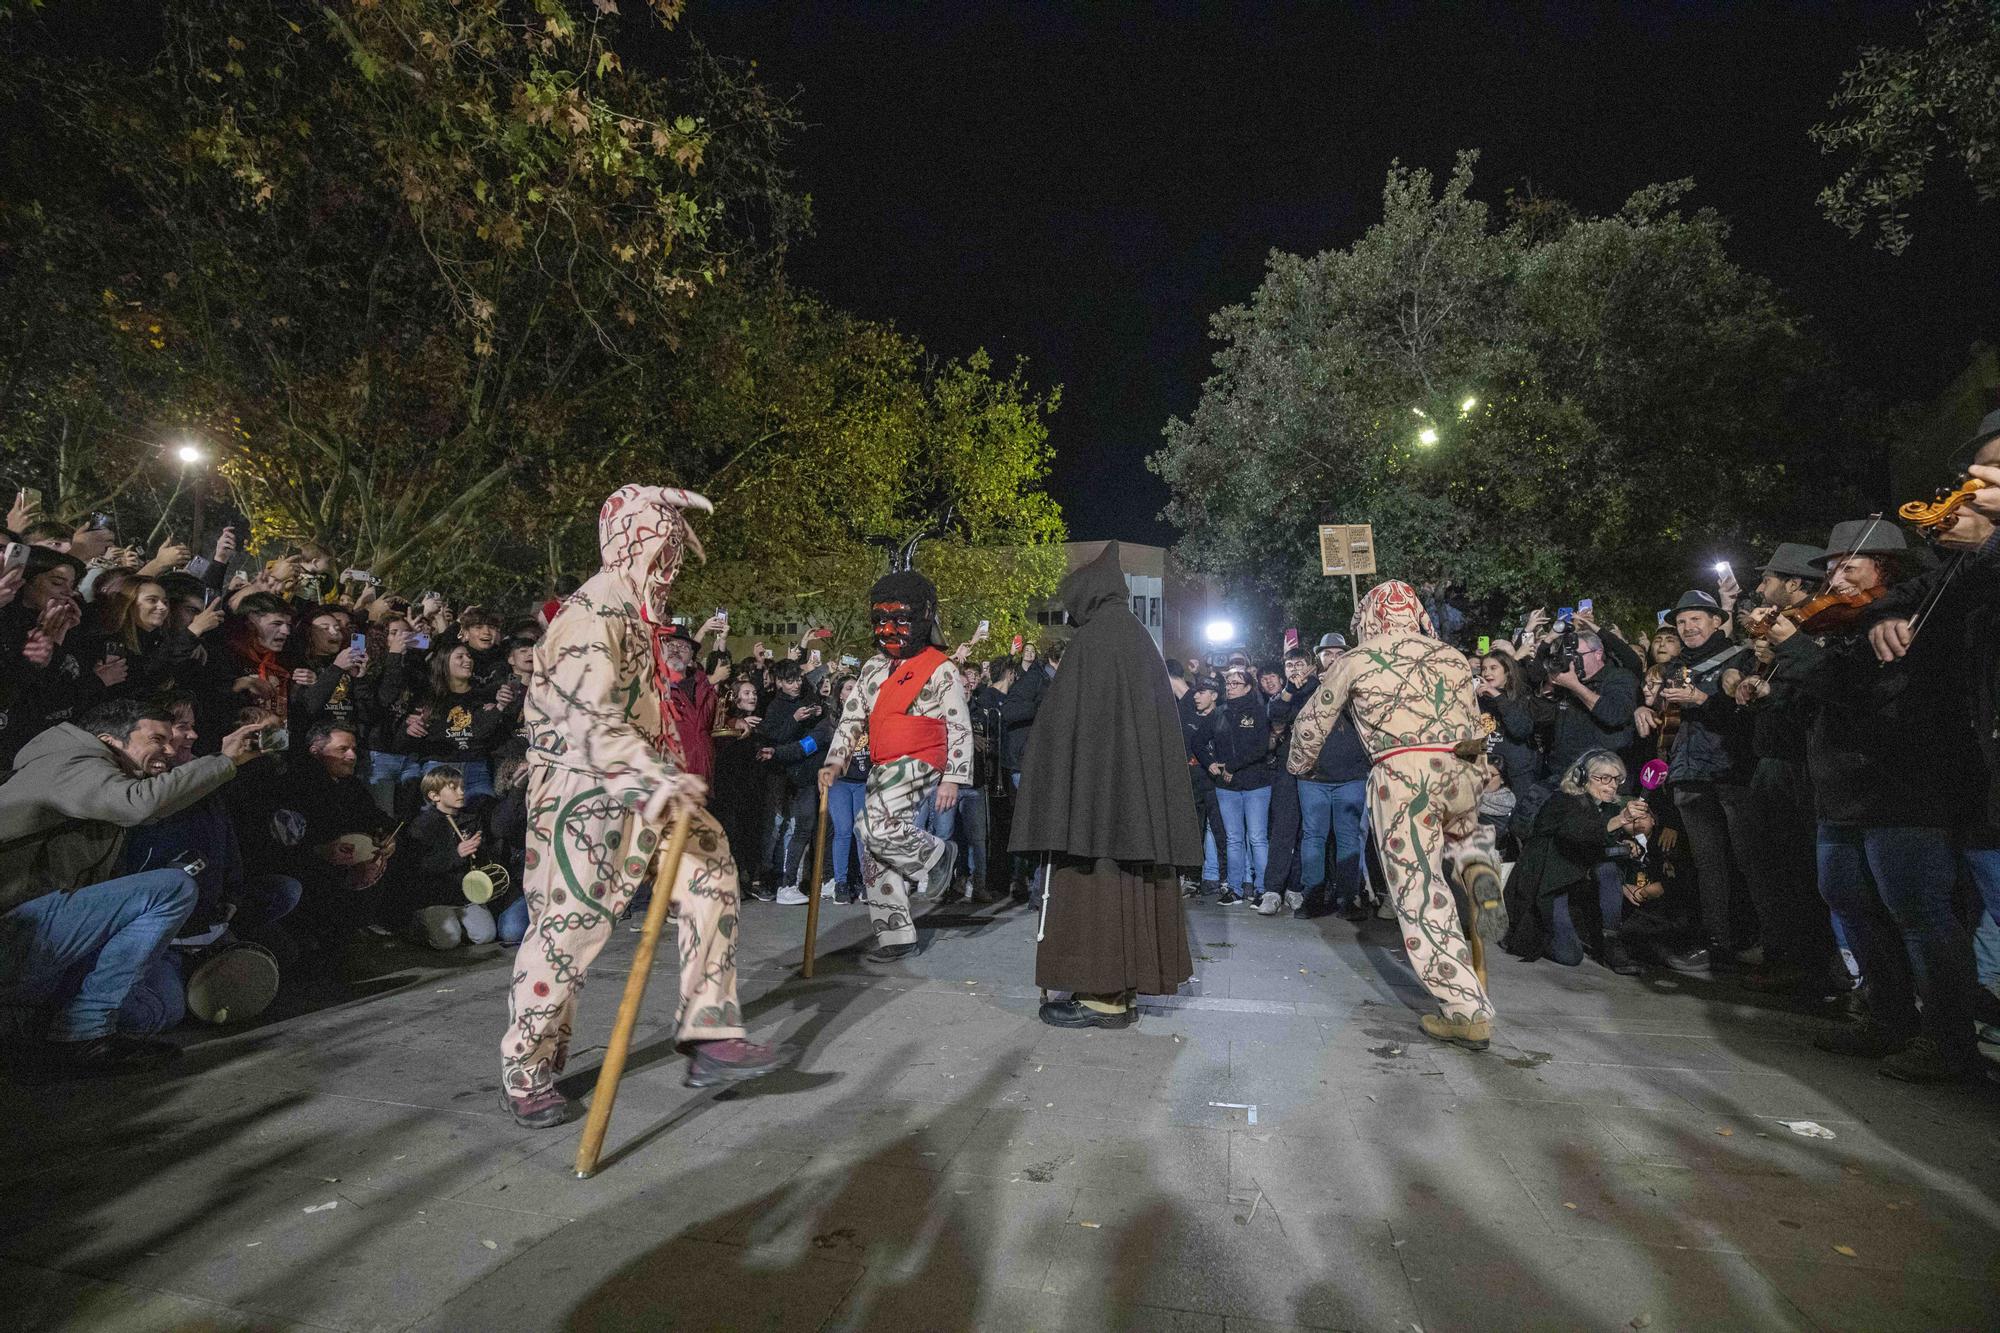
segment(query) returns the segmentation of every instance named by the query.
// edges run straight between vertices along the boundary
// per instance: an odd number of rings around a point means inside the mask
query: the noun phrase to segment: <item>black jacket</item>
[[[1640,699],[1640,680],[1633,672],[1607,661],[1596,675],[1582,682],[1600,698],[1587,709],[1581,699],[1559,685],[1554,687],[1552,700],[1554,712],[1547,749],[1547,770],[1558,777],[1576,758],[1591,749],[1602,748],[1621,754],[1637,739],[1633,717]]]
[[[1036,719],[1051,682],[1049,678],[1038,666],[1019,673],[1004,695],[999,709],[1001,757],[1002,766],[1009,772],[1021,771]]]
[[[1242,791],[1257,790],[1271,785],[1278,771],[1273,752],[1269,717],[1260,694],[1254,690],[1237,700],[1224,699],[1218,704],[1211,724],[1214,750],[1214,762],[1220,762],[1228,772],[1227,780],[1218,780],[1218,789]]]
[[[1327,736],[1316,762],[1311,780],[1323,783],[1339,784],[1366,779],[1371,769],[1372,760],[1349,713],[1344,709]]]
[[[1683,655],[1692,673],[1692,685],[1707,696],[1706,703],[1681,707],[1681,722],[1669,760],[1672,782],[1746,782],[1753,764],[1751,744],[1752,719],[1721,688],[1721,675],[1731,667],[1741,670],[1754,669],[1755,659],[1745,650],[1733,646],[1718,634]]]
[[[1626,848],[1607,831],[1608,822],[1620,812],[1620,802],[1598,803],[1587,795],[1575,795],[1556,790],[1538,810],[1524,842],[1521,857],[1505,891],[1510,926],[1502,946],[1519,957],[1533,959],[1542,956],[1552,931],[1553,900],[1558,896],[1595,887],[1591,882],[1595,867],[1606,859],[1626,855]]]
[[[1130,610],[1115,541],[1096,560],[1067,576],[1058,594],[1077,631],[1040,707],[1022,766],[1009,850],[1163,866],[1196,866],[1203,860],[1202,834],[1185,768],[1187,753],[1176,704],[1160,651]]]
[[[802,692],[796,701],[777,696],[768,714],[752,734],[752,744],[774,750],[768,766],[781,771],[794,787],[812,787],[830,744],[837,720],[831,710],[822,702]],[[799,707],[817,706],[819,711],[809,719],[799,720],[794,715]]]
[[[1889,665],[1877,661],[1864,628],[1821,641],[1801,631],[1776,648],[1780,674],[1813,706],[1813,716],[1808,737],[1808,763],[1819,821],[1833,825],[1867,827],[1910,826],[1952,828],[1978,819],[1985,795],[1983,764],[1967,716],[1961,642],[1964,619],[1941,602],[1907,656]]]

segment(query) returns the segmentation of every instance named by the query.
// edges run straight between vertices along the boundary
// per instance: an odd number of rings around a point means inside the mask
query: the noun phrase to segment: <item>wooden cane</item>
[[[668,843],[660,861],[640,940],[632,960],[617,1019],[601,1065],[594,1095],[577,1154],[574,1174],[581,1180],[594,1175],[649,979],[649,973],[670,905],[671,893],[690,833],[693,807],[684,805],[674,820]]]
[[[822,788],[819,795],[812,879],[808,888],[808,909],[801,972],[802,978],[812,979],[814,972],[820,893],[820,886],[823,882],[826,845],[829,788]]]

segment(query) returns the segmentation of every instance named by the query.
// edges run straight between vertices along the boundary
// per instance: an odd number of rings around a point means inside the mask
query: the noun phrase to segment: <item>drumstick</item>
[[[672,891],[690,831],[694,807],[684,804],[675,818],[664,854],[660,858],[652,897],[632,962],[616,1022],[604,1057],[575,1164],[575,1176],[580,1179],[589,1178],[595,1172],[646,989],[656,947],[662,932]]]
[[[803,948],[801,976],[806,979],[813,978],[816,950],[817,922],[820,897],[820,886],[823,882],[827,832],[828,790],[823,788],[820,792],[814,846],[813,876],[808,891],[808,908],[805,939]]]

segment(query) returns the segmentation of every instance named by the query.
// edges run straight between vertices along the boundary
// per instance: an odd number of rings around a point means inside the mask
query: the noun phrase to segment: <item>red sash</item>
[[[878,693],[869,718],[869,753],[872,764],[879,766],[901,758],[913,757],[941,772],[946,768],[946,731],[943,719],[910,716],[907,711],[939,666],[948,659],[933,646],[893,667]]]

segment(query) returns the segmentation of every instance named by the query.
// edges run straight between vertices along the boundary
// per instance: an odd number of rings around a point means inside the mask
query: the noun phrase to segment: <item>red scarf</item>
[[[681,771],[690,773],[689,759],[676,718],[675,686],[681,678],[668,663],[665,652],[666,642],[678,636],[678,627],[669,624],[664,626],[654,624],[649,609],[641,604],[641,617],[651,631],[650,645],[654,688],[660,704],[661,734],[655,741],[656,749],[666,754]]]

